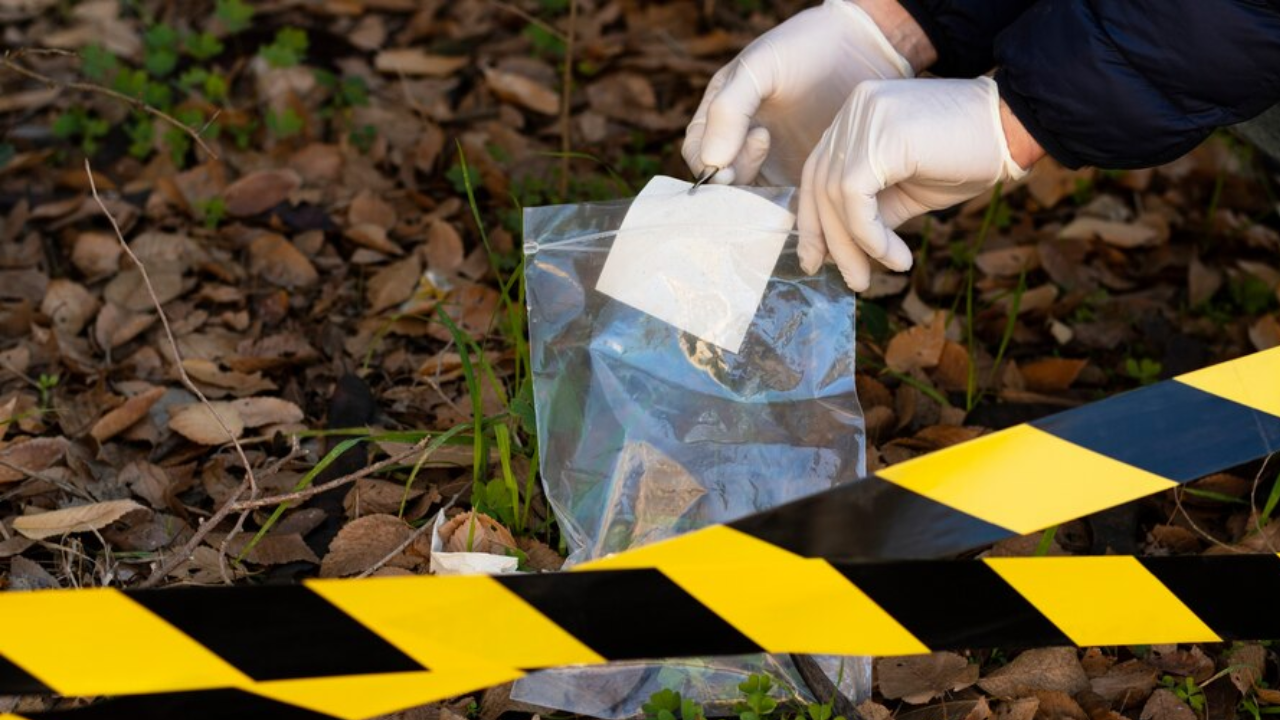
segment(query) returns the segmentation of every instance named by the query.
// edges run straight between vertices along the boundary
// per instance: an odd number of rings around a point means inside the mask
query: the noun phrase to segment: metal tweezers
[[[687,192],[691,196],[700,187],[712,178],[720,169],[720,168],[713,166],[707,166],[704,170],[701,176],[696,179],[694,183]]]

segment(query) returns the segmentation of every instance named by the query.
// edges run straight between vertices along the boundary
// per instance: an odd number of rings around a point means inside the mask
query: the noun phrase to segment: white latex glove
[[[723,184],[750,184],[760,177],[769,185],[797,186],[803,164],[849,93],[863,80],[910,77],[913,71],[907,60],[897,52],[870,16],[847,0],[827,0],[820,6],[803,11],[756,39],[731,62],[714,75],[687,130],[681,154],[698,178],[707,166],[722,168],[710,181]]]
[[[797,220],[801,267],[814,274],[828,255],[835,261],[848,285],[857,292],[867,289],[870,279],[870,256],[894,271],[907,271],[914,260],[910,249],[892,229],[913,217],[958,204],[992,189],[997,182],[1020,179],[1026,172],[1010,156],[1000,117],[998,92],[994,80],[984,78],[956,80],[924,79],[864,82],[852,93],[804,165]]]

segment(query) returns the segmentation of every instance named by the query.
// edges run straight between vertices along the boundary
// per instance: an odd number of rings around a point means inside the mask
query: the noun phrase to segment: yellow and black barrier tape
[[[1279,349],[1242,358],[908,461],[869,478],[726,525],[719,525],[582,566],[573,572],[528,576],[319,580],[292,587],[241,587],[129,592],[110,589],[0,593],[0,694],[51,693],[67,696],[131,696],[78,709],[23,717],[128,718],[176,717],[366,718],[501,683],[534,669],[626,659],[773,652],[885,656],[964,647],[1199,642],[1280,637],[1280,617],[1255,604],[1280,596],[1280,557],[1270,555],[1173,558],[1083,557],[961,561],[931,560],[1073,519],[1280,451],[1280,353]],[[740,579],[764,572],[770,582],[745,587]]]

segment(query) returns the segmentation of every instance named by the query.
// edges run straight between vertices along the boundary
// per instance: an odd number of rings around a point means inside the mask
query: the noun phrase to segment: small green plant
[[[1137,381],[1142,386],[1149,385],[1157,381],[1163,370],[1162,364],[1154,359],[1127,357],[1125,361],[1124,369],[1127,376]]]
[[[196,210],[205,227],[209,229],[215,229],[226,219],[226,207],[224,199],[219,196],[196,202]]]
[[[254,13],[253,8],[242,0],[217,0],[214,15],[222,24],[227,31],[234,34],[243,31],[249,27]]]
[[[740,720],[764,720],[777,709],[778,703],[769,693],[773,687],[773,682],[767,675],[759,674],[753,674],[737,686],[739,691],[743,696],[743,700],[734,708]]]
[[[1193,677],[1188,676],[1180,680],[1170,675],[1164,675],[1161,679],[1161,685],[1170,690],[1198,714],[1203,714],[1207,701],[1203,688],[1197,683]]]
[[[85,155],[94,155],[100,148],[100,141],[110,131],[110,126],[106,120],[80,107],[74,107],[58,116],[53,123],[52,130],[55,137],[77,143]]]
[[[702,706],[690,699],[685,698],[678,692],[665,688],[652,694],[647,702],[641,706],[647,720],[705,720],[705,712]]]
[[[377,129],[372,125],[366,124],[353,129],[348,134],[348,139],[353,146],[357,148],[360,152],[366,154],[370,152],[377,137]]]
[[[309,41],[306,31],[296,28],[281,28],[277,33],[272,43],[261,48],[259,53],[272,67],[279,68],[293,67],[299,65],[305,56],[309,45]]]
[[[145,31],[143,36],[144,44],[143,64],[148,73],[155,78],[164,78],[171,74],[178,64],[181,39],[177,31],[172,27],[166,24],[158,24],[152,26]]]
[[[304,122],[300,115],[292,108],[285,108],[282,112],[268,111],[266,118],[266,125],[269,131],[278,139],[285,140],[299,135],[304,127]]]
[[[57,374],[49,374],[41,373],[38,377],[36,383],[40,397],[39,402],[39,408],[42,413],[50,411],[52,407],[52,393],[57,387],[60,381],[60,376]]]

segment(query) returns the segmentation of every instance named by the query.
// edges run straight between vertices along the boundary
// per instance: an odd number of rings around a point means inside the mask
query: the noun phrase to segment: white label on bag
[[[792,213],[757,195],[729,186],[703,185],[690,195],[691,183],[662,175],[651,180],[634,200],[617,233],[596,287],[598,291],[733,353],[737,353],[763,297],[764,292],[795,219]]]

